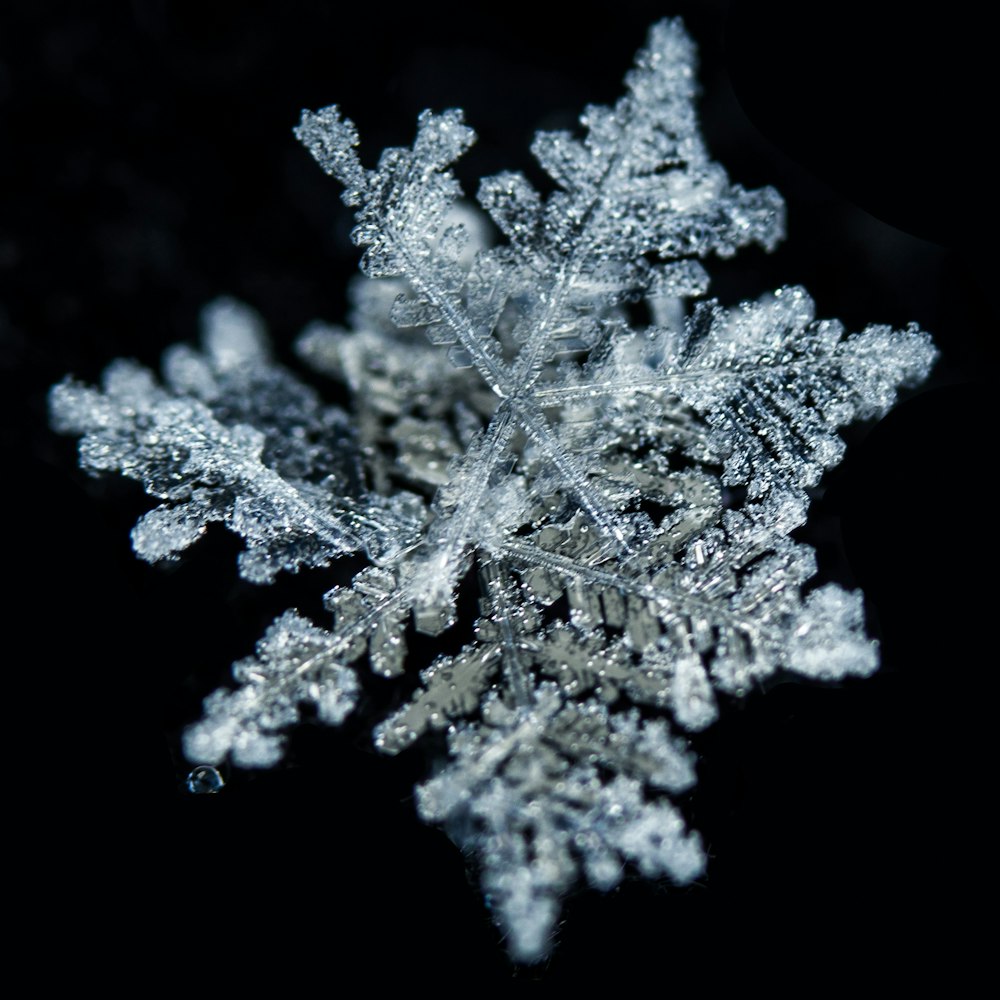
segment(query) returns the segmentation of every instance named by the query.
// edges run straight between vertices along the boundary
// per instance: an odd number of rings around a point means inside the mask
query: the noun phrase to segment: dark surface
[[[987,299],[986,233],[993,195],[983,177],[988,88],[975,42],[983,31],[952,6],[945,18],[874,23],[861,5],[820,8],[792,25],[758,5],[710,3],[678,6],[701,50],[704,130],[715,157],[746,187],[774,184],[788,200],[789,241],[772,256],[750,251],[710,269],[725,302],[798,282],[853,331],[869,322],[920,323],[943,351],[932,379],[875,428],[852,428],[847,460],[828,476],[803,538],[818,546],[824,577],[866,589],[871,632],[883,641],[883,668],[873,679],[824,688],[789,681],[725,709],[720,723],[697,739],[700,784],[684,805],[711,854],[707,876],[682,891],[633,879],[608,897],[581,890],[566,901],[558,946],[545,966],[512,968],[460,855],[441,833],[417,822],[410,790],[427,766],[418,751],[386,761],[369,749],[367,719],[334,731],[305,726],[293,736],[289,765],[268,773],[231,772],[221,794],[194,798],[184,791],[178,734],[276,613],[293,604],[313,613],[329,579],[320,572],[261,590],[236,581],[234,540],[214,534],[174,568],[151,568],[133,559],[127,531],[149,504],[129,483],[90,480],[75,469],[74,445],[46,430],[44,391],[67,372],[92,381],[111,358],[126,354],[153,366],[168,343],[195,337],[197,309],[220,293],[248,300],[269,322],[282,355],[308,319],[339,320],[356,258],[339,193],[290,135],[300,109],[338,102],[358,124],[369,164],[384,145],[407,142],[422,107],[462,106],[481,138],[459,171],[469,191],[479,176],[504,168],[532,169],[527,147],[534,128],[570,126],[586,101],[611,102],[658,6],[621,2],[566,29],[539,6],[478,12],[420,7],[397,17],[372,7],[346,18],[324,3],[174,5],[140,2],[91,11],[7,3],[0,14],[0,306],[8,316],[0,335],[7,540],[9,623],[20,651],[7,657],[8,713],[17,715],[16,783],[39,883],[27,923],[59,936],[67,922],[165,968],[204,961],[230,976],[282,968],[289,983],[351,971],[467,985],[487,979],[657,975],[665,987],[695,972],[707,985],[735,975],[757,984],[799,965],[851,975],[872,957],[879,971],[961,968],[976,948],[964,907],[981,874],[992,687],[985,593],[994,591],[990,489],[983,480],[993,433],[995,304]],[[378,681],[368,681],[369,710],[386,702]]]

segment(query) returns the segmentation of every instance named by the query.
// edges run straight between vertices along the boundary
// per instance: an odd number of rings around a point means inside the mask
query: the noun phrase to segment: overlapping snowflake
[[[710,725],[717,713],[715,691],[737,696],[778,669],[826,679],[874,671],[878,652],[864,632],[860,595],[830,585],[801,594],[815,570],[813,552],[788,536],[805,520],[809,489],[842,455],[839,425],[885,413],[899,387],[924,379],[936,354],[926,333],[875,326],[848,337],[837,321],[818,320],[805,290],[787,287],[729,309],[703,298],[710,282],[699,260],[755,242],[770,250],[783,235],[783,205],[775,190],[744,191],[709,159],[696,126],[694,48],[677,21],[656,24],[616,106],[586,109],[583,139],[564,132],[538,133],[532,150],[556,188],[544,198],[517,172],[485,178],[476,199],[504,239],[490,247],[483,217],[464,202],[450,166],[475,139],[458,111],[422,114],[413,148],[386,150],[374,171],[361,166],[354,126],[334,107],[304,114],[296,133],[356,211],[355,243],[365,248],[349,331],[315,324],[298,343],[302,359],[350,389],[351,412],[324,405],[313,390],[271,360],[259,319],[245,306],[221,300],[205,310],[203,351],[177,346],[165,358],[162,384],[135,363],[115,362],[98,390],[67,381],[52,392],[57,428],[82,436],[81,461],[92,472],[115,470],[140,481],[160,502],[133,530],[135,551],[147,560],[173,559],[218,521],[245,538],[239,572],[254,582],[361,552],[369,565],[325,597],[333,620],[326,629],[289,610],[275,621],[251,657],[234,664],[235,689],[212,694],[184,744],[191,761],[256,767],[274,764],[305,702],[331,725],[342,721],[358,701],[360,662],[386,678],[421,667],[407,653],[407,630],[436,635],[455,625],[458,588],[477,584],[481,611],[467,646],[424,665],[416,694],[374,730],[378,748],[399,753],[430,729],[447,729],[450,756],[419,789],[418,809],[478,856],[484,884],[515,959],[531,962],[548,952],[562,892],[581,874],[599,889],[616,885],[626,864],[685,883],[703,871],[704,853],[670,798],[694,784],[694,761],[681,733]],[[645,301],[650,322],[636,323],[635,302]]]

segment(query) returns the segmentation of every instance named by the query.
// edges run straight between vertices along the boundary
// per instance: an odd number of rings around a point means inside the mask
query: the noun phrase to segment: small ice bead
[[[190,771],[186,779],[185,784],[189,793],[198,795],[218,793],[225,785],[224,779],[216,768],[206,765],[199,765]]]

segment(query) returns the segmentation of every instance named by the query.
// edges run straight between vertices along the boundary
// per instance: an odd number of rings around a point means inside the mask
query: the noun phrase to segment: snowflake
[[[308,705],[328,724],[341,724],[360,698],[359,662],[387,679],[421,667],[407,649],[408,636],[466,629],[464,646],[423,666],[415,694],[374,728],[378,749],[397,754],[432,730],[447,730],[448,754],[418,791],[418,809],[478,859],[484,885],[515,960],[534,961],[548,953],[562,893],[580,876],[605,891],[621,880],[626,865],[685,884],[703,872],[706,855],[673,800],[695,783],[694,759],[684,736],[714,722],[719,694],[738,696],[778,670],[829,680],[876,670],[877,649],[864,630],[861,596],[830,585],[803,591],[816,569],[813,551],[789,537],[805,520],[810,490],[844,452],[837,427],[885,413],[899,388],[925,378],[936,354],[926,333],[873,326],[849,337],[837,320],[817,320],[808,293],[792,286],[730,308],[704,298],[709,279],[699,260],[755,243],[770,251],[783,236],[783,205],[775,190],[745,191],[709,158],[696,126],[694,48],[678,21],[656,24],[616,106],[586,108],[583,139],[566,132],[538,133],[532,151],[555,185],[544,197],[518,172],[483,180],[476,199],[504,240],[491,246],[484,215],[463,200],[450,166],[475,139],[458,110],[422,114],[413,148],[385,150],[375,170],[361,165],[354,126],[335,106],[304,114],[296,133],[355,210],[364,277],[354,283],[351,330],[313,324],[297,344],[303,361],[349,388],[351,411],[333,407],[271,357],[260,319],[244,305],[223,299],[205,309],[202,351],[176,346],[165,357],[162,384],[134,362],[111,364],[99,390],[67,380],[52,391],[53,419],[59,430],[80,435],[83,467],[129,475],[160,501],[133,529],[134,550],[149,561],[174,559],[218,521],[245,539],[239,573],[256,583],[360,553],[367,565],[324,598],[333,620],[329,630],[287,610],[232,672],[238,686],[214,693],[184,739],[192,763],[267,767],[281,759],[287,730]],[[479,617],[460,623],[458,594],[478,587]]]

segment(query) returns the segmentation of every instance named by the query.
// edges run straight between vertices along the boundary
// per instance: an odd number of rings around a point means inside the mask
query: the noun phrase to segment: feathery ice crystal
[[[548,952],[561,894],[581,873],[598,889],[616,885],[626,863],[684,884],[704,870],[704,852],[670,798],[693,786],[694,762],[681,733],[705,728],[717,715],[715,691],[737,696],[777,669],[824,679],[872,673],[878,653],[864,631],[861,597],[832,585],[800,593],[815,570],[813,551],[788,537],[805,520],[809,489],[842,455],[837,426],[886,412],[898,387],[923,380],[936,354],[926,333],[875,326],[848,337],[836,320],[817,320],[808,293],[792,286],[731,308],[703,299],[709,280],[698,259],[755,243],[771,250],[783,235],[783,204],[775,190],[743,191],[708,157],[694,120],[694,50],[678,21],[656,24],[616,106],[586,108],[583,140],[564,132],[538,133],[532,150],[556,188],[543,198],[519,172],[485,178],[477,199],[505,240],[488,247],[482,217],[464,202],[450,166],[475,139],[458,110],[422,114],[413,148],[386,150],[374,171],[361,166],[354,126],[335,106],[304,114],[296,133],[356,211],[355,243],[366,248],[353,292],[352,330],[314,324],[297,345],[305,363],[343,382],[353,398],[351,413],[324,405],[313,390],[271,360],[260,320],[243,305],[221,300],[205,309],[203,351],[179,345],[166,354],[162,384],[136,363],[114,362],[99,390],[66,380],[51,395],[55,426],[81,436],[81,463],[94,473],[113,469],[141,482],[162,503],[139,521],[132,535],[137,554],[150,561],[173,559],[218,521],[246,539],[239,572],[254,583],[361,552],[369,565],[326,595],[330,630],[287,610],[233,672],[237,687],[212,694],[184,743],[191,761],[265,768],[281,758],[284,732],[310,703],[324,722],[340,724],[357,702],[361,661],[386,679],[424,666],[413,698],[374,728],[377,747],[394,755],[432,729],[447,729],[449,757],[418,790],[419,812],[477,855],[485,888],[516,960],[534,961]],[[407,629],[435,636],[456,624],[456,593],[477,580],[480,614],[460,652],[420,665],[407,654]],[[627,306],[642,298],[653,322],[638,326]]]

